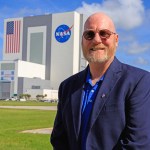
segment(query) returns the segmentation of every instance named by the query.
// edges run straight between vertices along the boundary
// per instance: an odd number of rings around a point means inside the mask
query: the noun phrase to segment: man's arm
[[[128,149],[137,150],[149,150],[150,148],[150,74],[147,74],[143,76],[135,87],[134,90],[128,99],[126,99],[126,125],[125,129],[122,133],[122,135],[121,135],[117,145],[114,149],[125,150],[130,150]]]
[[[61,99],[62,95],[61,97],[62,89],[60,85],[59,92],[59,96],[58,94],[59,99],[57,112],[54,124],[53,130],[51,136],[51,143],[54,149],[55,150],[69,150],[68,142],[68,138],[64,127],[63,125],[62,116],[62,104]]]

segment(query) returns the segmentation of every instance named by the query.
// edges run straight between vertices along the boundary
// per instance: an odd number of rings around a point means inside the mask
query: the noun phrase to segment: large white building
[[[87,64],[82,55],[81,48],[81,37],[83,29],[83,23],[85,19],[85,16],[76,12],[69,12],[65,13],[49,14],[46,15],[34,16],[19,18],[12,18],[4,20],[4,34],[3,55],[3,59],[0,63],[0,99],[7,98],[14,96],[18,96],[21,94],[30,94],[34,99],[37,94],[47,94],[47,98],[52,97],[52,91],[57,91],[59,86],[60,82],[71,75],[76,73],[83,69]]]

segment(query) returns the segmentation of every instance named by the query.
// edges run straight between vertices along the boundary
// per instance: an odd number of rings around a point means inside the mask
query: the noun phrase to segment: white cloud
[[[128,52],[130,54],[136,54],[143,53],[149,50],[150,48],[150,44],[148,43],[140,44],[135,41],[129,45],[128,48],[129,49]]]
[[[136,40],[136,38],[134,34],[131,34],[131,32],[126,32],[128,31],[124,32],[125,31],[121,32],[123,31],[119,32],[121,31],[117,32],[119,35],[119,41],[127,43],[125,42],[132,42]]]
[[[133,0],[135,1],[127,0],[106,0],[101,3],[97,3],[87,4],[87,3],[83,1],[82,3],[82,7],[77,8],[76,10],[77,12],[89,15],[95,12],[101,11],[106,13],[110,16],[111,16],[115,23],[118,28],[129,29],[131,29],[138,26],[142,24],[144,13],[144,7],[142,3],[142,0]]]
[[[146,59],[142,57],[138,57],[136,61],[135,62],[136,64],[141,65],[148,65],[149,63]]]

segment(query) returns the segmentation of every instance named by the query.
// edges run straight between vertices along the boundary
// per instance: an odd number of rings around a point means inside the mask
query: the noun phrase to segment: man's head
[[[86,20],[86,21],[84,25],[84,30],[82,38],[82,46],[83,54],[86,60],[90,63],[94,62],[102,63],[106,62],[110,60],[113,60],[117,46],[118,46],[118,36],[116,33],[115,27],[113,22],[106,14],[102,13],[96,13],[92,15]]]

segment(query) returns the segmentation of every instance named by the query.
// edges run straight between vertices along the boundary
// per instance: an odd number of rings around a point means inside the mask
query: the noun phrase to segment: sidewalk
[[[32,109],[45,110],[57,110],[57,106],[0,106],[0,108],[4,108],[15,109]]]
[[[21,131],[20,133],[27,133],[40,134],[51,134],[52,130],[52,128],[44,128],[40,129],[36,129],[30,130]]]

